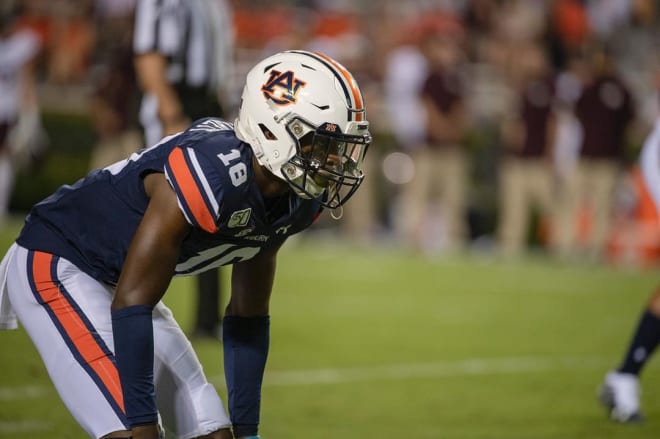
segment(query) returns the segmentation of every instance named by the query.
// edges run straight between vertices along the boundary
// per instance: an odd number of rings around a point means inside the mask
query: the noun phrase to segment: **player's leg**
[[[648,361],[660,342],[660,287],[650,299],[647,306],[639,320],[635,331],[626,351],[624,358],[620,366],[607,374],[600,393],[601,402],[609,408],[612,419],[621,422],[639,422],[642,418],[640,411],[640,395],[639,376],[644,366]]]
[[[20,321],[35,345],[61,398],[72,415],[85,431],[93,438],[110,437],[130,437],[123,411],[123,399],[118,374],[112,358],[110,310],[111,294],[106,287],[82,272],[66,260],[46,253],[31,251],[17,247],[9,264],[7,283],[10,302]]]
[[[612,408],[612,417],[616,420],[623,422],[637,421],[641,419],[639,395],[639,376],[643,368],[648,361],[660,342],[660,288],[658,288],[649,301],[637,324],[636,329],[626,351],[624,358],[619,368],[607,374],[601,394],[601,398],[605,404]]]
[[[165,430],[175,433],[176,437],[184,439],[201,437],[219,439],[231,439],[230,422],[222,402],[213,385],[208,382],[201,365],[190,343],[167,307],[160,302],[155,308],[153,325],[154,331],[155,360],[154,371],[156,385],[157,403]]]
[[[535,207],[537,207],[541,216],[541,225],[546,225],[545,245],[547,249],[552,249],[554,244],[556,221],[555,223],[556,199],[554,188],[554,178],[552,170],[547,162],[543,159],[536,161],[533,167],[528,170],[533,174],[528,174],[528,181],[533,181],[535,185]]]
[[[613,419],[623,422],[640,421],[639,375],[660,342],[660,288],[658,288],[648,301],[647,306],[639,319],[635,331],[627,349],[622,363],[618,369],[607,374],[600,396],[603,403],[611,409],[611,415]],[[656,207],[660,210],[660,168],[659,164],[660,152],[660,122],[645,142],[640,160],[645,182],[654,200]]]
[[[627,349],[622,363],[618,369],[607,374],[606,379],[601,391],[601,400],[611,411],[611,415],[613,419],[623,422],[637,421],[641,419],[639,395],[639,375],[660,342],[660,286],[651,297],[637,324],[636,329]],[[645,141],[640,160],[645,182],[654,200],[656,207],[660,212],[660,122],[658,122],[654,130]]]
[[[639,375],[642,369],[660,342],[660,286],[648,301],[647,306],[639,320],[637,327],[623,361],[618,370],[618,372]]]
[[[422,250],[425,246],[422,225],[427,211],[429,195],[431,188],[430,176],[433,171],[430,161],[431,157],[430,153],[426,149],[421,149],[411,152],[411,154],[414,164],[414,174],[412,180],[403,186],[401,197],[401,207],[400,211],[404,213],[398,220],[398,224],[400,228],[400,237],[404,240],[404,244],[415,250]]]
[[[521,172],[522,167],[519,160],[508,158],[503,160],[499,169],[499,204],[498,235],[500,250],[501,254],[506,257],[514,256],[519,256],[524,249],[524,245],[527,227],[527,217],[525,209],[524,184],[526,183]]]
[[[466,157],[460,145],[448,149],[435,156],[435,163],[436,177],[440,177],[441,182],[443,214],[446,220],[447,234],[446,248],[448,252],[459,252],[464,249],[468,234],[466,212],[466,200],[468,176],[468,165]]]
[[[562,259],[571,259],[577,255],[578,247],[578,241],[576,233],[576,223],[583,198],[583,194],[587,192],[585,189],[586,183],[584,176],[585,172],[585,163],[580,159],[570,170],[567,170],[561,182],[558,197],[558,210],[556,218],[556,223],[554,245],[554,250],[557,256]]]
[[[592,183],[589,195],[589,199],[593,210],[592,221],[592,230],[588,242],[587,255],[593,263],[603,258],[608,233],[611,227],[611,213],[613,210],[614,196],[619,176],[618,164],[612,163],[607,160],[598,160],[591,164],[590,169],[590,179]]]

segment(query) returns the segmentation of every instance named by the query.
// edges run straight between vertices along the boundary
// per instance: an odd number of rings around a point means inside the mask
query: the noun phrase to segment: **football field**
[[[264,439],[404,439],[627,439],[660,438],[660,353],[650,362],[642,377],[644,410],[648,420],[642,425],[620,425],[610,422],[596,400],[596,390],[606,372],[618,363],[644,303],[659,279],[657,272],[554,263],[539,257],[516,263],[503,263],[483,256],[433,260],[388,248],[359,249],[340,242],[318,241],[308,237],[287,243],[281,252],[271,308],[271,349],[264,383],[261,434]],[[81,438],[86,437],[62,405],[32,345],[23,330],[0,332],[0,438]],[[194,297],[191,279],[175,279],[165,298],[184,329],[190,329]],[[225,398],[221,345],[207,340],[193,343],[209,377]],[[17,224],[0,230],[0,249],[4,253],[17,232]]]

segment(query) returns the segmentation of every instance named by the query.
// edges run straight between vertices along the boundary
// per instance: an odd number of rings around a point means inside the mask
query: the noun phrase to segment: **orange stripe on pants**
[[[81,318],[60,290],[59,283],[52,278],[51,271],[51,265],[53,257],[51,254],[35,251],[33,260],[32,273],[38,294],[45,307],[49,308],[63,329],[69,339],[70,345],[73,345],[81,357],[97,375],[119,407],[124,411],[123,396],[118,372],[115,365],[100,346]]]

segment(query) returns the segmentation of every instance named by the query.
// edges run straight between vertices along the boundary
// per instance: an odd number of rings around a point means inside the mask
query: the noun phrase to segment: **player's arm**
[[[266,248],[253,258],[233,265],[231,285],[232,293],[231,298],[226,310],[226,314],[235,316],[248,317],[268,315],[269,311],[269,303],[276,270],[276,256],[281,244]]]
[[[135,439],[156,437],[157,412],[153,379],[153,340],[152,309],[164,294],[172,278],[179,255],[181,243],[190,230],[190,226],[179,209],[176,196],[163,174],[151,174],[145,178],[145,188],[151,199],[144,216],[132,240],[112,304],[113,334],[116,360],[122,385],[125,411]]]
[[[162,40],[163,34],[157,30],[162,29],[163,21],[172,14],[177,14],[178,10],[163,8],[160,0],[142,0],[136,3],[133,46],[134,54],[134,65],[137,79],[144,93],[156,97],[158,108],[158,116],[163,128],[163,134],[172,134],[185,128],[187,124],[187,118],[184,112],[180,99],[167,75],[168,55],[172,55],[175,48],[167,47]]]
[[[232,292],[223,323],[223,339],[225,374],[228,393],[228,403],[234,434],[238,438],[254,435],[258,433],[262,381],[269,347],[269,304],[276,268],[276,255],[280,245],[262,250],[255,258],[234,265],[232,271]]]
[[[186,128],[189,122],[187,116],[184,114],[181,102],[176,91],[171,83],[166,76],[167,66],[167,60],[165,56],[155,51],[148,52],[136,55],[134,62],[136,73],[140,84],[145,93],[156,96],[158,103],[158,116],[163,128],[163,134],[167,135],[173,134]]]

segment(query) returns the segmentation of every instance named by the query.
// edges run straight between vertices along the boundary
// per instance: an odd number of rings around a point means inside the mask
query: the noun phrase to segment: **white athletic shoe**
[[[599,398],[601,402],[609,411],[610,418],[615,421],[623,423],[635,423],[640,422],[644,419],[640,412],[640,393],[639,380],[636,375],[612,371],[607,374],[599,393]]]

